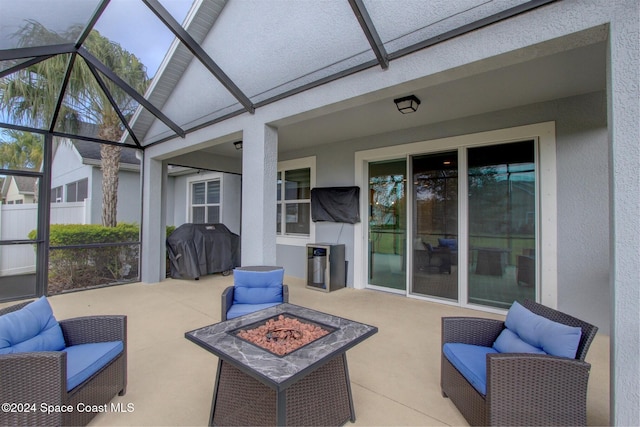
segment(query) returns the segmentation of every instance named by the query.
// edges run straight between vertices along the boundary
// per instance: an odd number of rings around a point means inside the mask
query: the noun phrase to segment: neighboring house
[[[22,204],[37,203],[36,193],[37,178],[21,176],[10,176],[9,178],[4,180],[2,187],[2,199],[5,204]]]
[[[81,202],[88,198],[90,205],[90,218],[89,223],[100,224],[102,212],[102,176],[100,150],[100,145],[85,141],[75,140],[71,143],[67,140],[58,144],[54,153],[52,170],[51,187],[51,203],[62,202]],[[136,150],[129,148],[123,148],[121,154],[118,193],[118,207],[117,218],[118,222],[140,222],[140,161],[137,157]]]

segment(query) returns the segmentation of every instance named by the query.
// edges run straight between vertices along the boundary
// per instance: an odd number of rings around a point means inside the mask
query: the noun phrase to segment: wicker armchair
[[[556,322],[583,329],[575,359],[545,355],[522,353],[486,354],[486,396],[479,393],[442,354],[441,359],[441,386],[443,396],[451,399],[470,425],[586,425],[586,398],[590,364],[584,361],[587,351],[597,332],[597,327],[560,312],[528,300],[521,304],[534,313]],[[442,343],[462,343],[490,347],[504,328],[504,322],[498,320],[464,317],[444,317],[442,321]]]
[[[107,405],[116,394],[122,395],[126,394],[127,374],[127,346],[126,342],[127,320],[125,315],[106,315],[81,317],[59,321],[65,342],[67,346],[90,343],[112,341],[122,341],[125,349],[105,367],[71,390],[67,392],[67,353],[63,351],[49,351],[0,355],[0,402],[35,405],[13,411],[0,411],[0,425],[38,425],[57,426],[86,425],[100,411],[88,410],[91,405]],[[31,301],[0,309],[0,316],[15,311],[27,305]],[[69,412],[60,411],[62,407],[71,408]]]

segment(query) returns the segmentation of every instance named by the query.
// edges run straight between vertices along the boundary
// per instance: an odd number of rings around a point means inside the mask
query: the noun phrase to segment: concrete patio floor
[[[232,277],[217,274],[204,277],[197,281],[168,279],[156,284],[137,283],[53,296],[49,299],[57,319],[96,314],[126,314],[128,318],[128,380],[127,395],[113,399],[131,408],[131,412],[99,414],[90,425],[99,426],[188,426],[207,425],[217,363],[216,357],[184,338],[184,332],[220,321],[220,296],[224,288],[232,284]],[[286,282],[290,287],[290,302],[376,326],[380,332],[347,352],[356,417],[354,425],[371,426],[411,425],[415,426],[466,425],[465,420],[449,400],[440,395],[440,320],[442,316],[472,316],[502,318],[500,316],[369,290],[342,289],[329,294],[305,288],[303,280],[287,277]],[[605,425],[609,424],[609,336],[597,335],[586,360],[592,364],[588,395],[588,425]]]

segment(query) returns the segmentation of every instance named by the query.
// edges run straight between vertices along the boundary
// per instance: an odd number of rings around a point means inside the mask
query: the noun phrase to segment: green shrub
[[[119,282],[135,280],[138,276],[139,244],[139,228],[137,224],[122,223],[114,227],[104,227],[100,225],[89,224],[85,225],[77,224],[50,224],[50,247],[55,249],[49,250],[49,269],[48,274],[49,294],[54,294],[65,290],[83,288]],[[105,244],[135,242],[129,245],[99,246]],[[60,246],[97,245],[87,247],[55,248]],[[35,238],[36,234],[35,230],[29,233],[29,238]]]
[[[83,288],[121,282],[137,280],[139,267],[139,225],[131,223],[121,223],[114,227],[105,227],[93,224],[50,224],[50,247],[55,249],[49,250],[49,264],[48,279],[50,295],[66,290]],[[97,246],[101,244],[136,242],[129,245]],[[167,237],[175,230],[176,226],[166,226]],[[37,233],[35,229],[29,233],[29,239],[36,239]],[[90,245],[83,247],[63,248],[67,246],[79,246]]]

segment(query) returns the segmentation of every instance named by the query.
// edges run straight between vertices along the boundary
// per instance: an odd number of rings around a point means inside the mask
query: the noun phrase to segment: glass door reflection
[[[426,296],[457,300],[458,296],[458,170],[457,151],[418,156],[412,158],[413,203],[412,250],[413,256],[412,293]]]
[[[509,308],[514,300],[535,299],[536,279],[535,249],[536,245],[536,184],[534,140],[514,143],[468,149],[469,257],[468,302],[501,308]]]
[[[406,159],[395,160],[369,163],[369,239],[368,246],[369,284],[388,288],[400,291],[406,291],[406,261],[405,257],[406,237]]]

